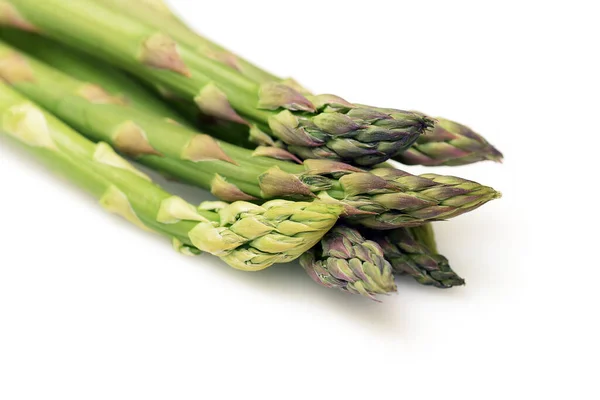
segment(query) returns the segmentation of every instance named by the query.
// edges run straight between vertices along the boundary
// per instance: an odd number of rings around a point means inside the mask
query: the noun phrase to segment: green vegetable
[[[289,151],[303,158],[320,158],[339,161],[350,161],[356,164],[368,166],[383,162],[407,148],[433,125],[433,120],[419,113],[399,110],[382,111],[371,107],[354,105],[337,96],[330,95],[306,96],[285,83],[273,82],[258,84],[231,68],[173,39],[166,33],[91,0],[70,1],[66,0],[3,0],[5,6],[0,9],[0,22],[24,29],[34,30],[108,60],[149,83],[197,105],[204,114],[248,126],[256,140],[267,143],[272,142],[269,135],[286,143]]]
[[[15,92],[4,83],[0,83],[0,131],[17,140],[34,155],[99,199],[101,205],[110,212],[120,215],[141,228],[157,232],[172,239],[177,249],[187,254],[195,254],[204,251],[218,256],[234,268],[250,271],[264,269],[274,264],[294,260],[317,243],[321,238],[335,223],[341,211],[340,207],[320,202],[292,202],[280,200],[268,202],[260,206],[245,202],[227,203],[204,203],[198,208],[192,206],[179,197],[171,195],[152,183],[150,179],[116,154],[110,146],[102,142],[95,144],[89,141],[50,114]],[[17,75],[27,70],[13,69],[13,73]]]
[[[281,198],[309,200],[318,197],[324,201],[345,206],[345,216],[353,221],[373,228],[386,229],[420,224],[426,221],[453,217],[478,207],[500,195],[492,189],[460,178],[431,174],[416,176],[391,168],[381,167],[367,172],[348,165],[326,160],[307,160],[301,165],[267,157],[286,157],[287,153],[279,148],[262,147],[253,152],[215,140],[153,114],[154,110],[141,103],[138,109],[122,99],[135,100],[137,92],[127,90],[132,84],[118,83],[119,93],[110,94],[89,80],[83,82],[34,59],[0,42],[0,75],[17,89],[96,141],[106,141],[122,152],[134,157],[139,161],[169,175],[208,189],[219,198],[228,201],[246,200],[253,201]],[[81,75],[87,71],[72,60],[71,67],[62,64],[61,69]],[[114,72],[106,76],[100,84],[115,76]]]
[[[440,117],[438,118],[433,131],[421,136],[410,148],[393,158],[404,164],[413,165],[417,164],[429,166],[444,165],[452,166],[469,164],[487,160],[502,161],[502,154],[477,133],[465,126]],[[292,85],[303,93],[309,92],[291,79],[283,80],[239,57],[206,38],[196,33],[175,17],[170,12],[165,5],[157,8],[138,0],[97,0],[130,16],[138,19],[148,26],[168,32],[175,40],[192,48],[198,49],[199,53],[206,55],[238,71],[247,77],[258,83],[275,82],[284,82]],[[224,140],[231,139],[233,134],[239,135],[243,133],[229,129],[229,138],[223,137]],[[306,151],[305,157],[314,159],[314,154]],[[234,143],[239,143],[240,138],[233,138]],[[205,120],[203,128],[208,125]],[[170,15],[169,19],[164,17]]]

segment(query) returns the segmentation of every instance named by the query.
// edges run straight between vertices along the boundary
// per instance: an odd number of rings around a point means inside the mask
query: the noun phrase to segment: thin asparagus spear
[[[300,258],[300,263],[315,282],[325,287],[338,289],[352,293],[366,296],[374,299],[377,294],[388,294],[397,291],[390,263],[385,259],[382,248],[376,243],[366,239],[355,229],[342,225],[336,225],[322,240],[320,244],[314,247]]]
[[[253,130],[278,138],[288,145],[288,150],[305,158],[320,158],[349,161],[359,165],[375,165],[385,161],[408,147],[422,134],[433,126],[433,120],[419,113],[398,110],[383,112],[371,107],[358,106],[333,95],[306,96],[285,84],[270,82],[260,85],[232,69],[177,42],[163,32],[147,26],[140,22],[89,0],[68,1],[64,0],[3,0],[5,6],[0,9],[0,23],[9,24],[18,28],[35,30],[115,63],[140,78],[171,92],[189,102],[195,102],[201,111],[208,115],[247,125]]]
[[[206,203],[197,208],[161,189],[148,178],[115,153],[110,146],[104,143],[93,144],[50,114],[15,92],[5,84],[0,82],[0,121],[1,131],[24,145],[28,150],[99,199],[101,205],[109,211],[120,215],[141,228],[157,232],[171,238],[178,249],[186,254],[195,254],[204,251],[218,256],[234,268],[249,271],[264,269],[274,264],[293,260],[315,245],[320,239],[335,223],[341,208],[319,202],[290,202],[281,200],[265,203],[262,207],[247,202],[239,202],[228,205],[224,203]]]
[[[383,229],[417,225],[429,220],[443,219],[475,208],[499,196],[493,189],[459,178],[429,174],[419,177],[391,168],[378,168],[368,172],[343,164],[322,160],[307,160],[302,165],[266,158],[260,155],[272,155],[273,148],[259,149],[253,152],[225,143],[219,143],[207,135],[203,135],[126,104],[106,92],[99,86],[79,81],[0,42],[0,76],[16,88],[95,140],[109,142],[121,151],[135,157],[141,162],[176,177],[209,189],[217,196],[228,201],[243,200],[255,201],[274,198],[307,199],[318,197],[324,201],[344,205],[347,218],[366,226]]]

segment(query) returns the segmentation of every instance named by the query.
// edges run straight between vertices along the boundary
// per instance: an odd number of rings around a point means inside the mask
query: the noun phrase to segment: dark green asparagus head
[[[394,273],[410,275],[421,284],[434,286],[440,288],[450,288],[456,286],[464,285],[465,281],[452,270],[447,259],[443,256],[438,254],[434,246],[433,232],[429,225],[412,228],[404,228],[385,232],[373,231],[364,235],[380,245],[386,258],[393,265]]]
[[[395,292],[396,288],[390,263],[384,258],[382,249],[377,243],[367,240],[356,230],[346,226],[338,225],[322,239],[321,243],[303,255],[300,259],[301,264],[314,281],[326,287],[339,289],[350,293],[363,295],[375,299],[375,295]]]
[[[443,118],[438,118],[433,130],[420,137],[412,147],[398,155],[395,159],[407,165],[417,165],[435,166],[439,165],[454,166],[469,164],[481,161],[489,160],[501,163],[503,157],[502,153],[489,143],[480,135],[468,127]]]

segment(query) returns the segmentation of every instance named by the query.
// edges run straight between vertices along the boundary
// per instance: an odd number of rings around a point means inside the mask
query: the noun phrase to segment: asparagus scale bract
[[[234,268],[250,271],[264,269],[276,263],[284,263],[295,259],[315,245],[335,223],[341,210],[335,206],[318,202],[291,202],[283,200],[268,202],[260,206],[245,202],[230,203],[205,203],[198,208],[163,190],[151,182],[149,178],[115,153],[109,145],[103,143],[93,144],[60,121],[0,82],[0,130],[22,144],[32,153],[55,169],[96,196],[104,208],[125,218],[143,229],[157,232],[169,237],[177,249],[187,254],[198,254],[201,250],[218,256]],[[23,72],[15,68],[14,74]]]
[[[167,33],[147,25],[91,0],[46,0],[42,2],[35,0],[2,0],[0,22],[22,29],[34,30],[109,60],[149,83],[158,86],[189,102],[194,102],[204,114],[247,125],[252,136],[261,142],[272,142],[269,136],[283,141],[291,152],[305,158],[322,158],[331,160],[352,162],[361,165],[374,165],[385,161],[407,148],[433,125],[433,120],[419,113],[399,110],[384,111],[370,107],[353,104],[337,96],[331,95],[306,96],[290,86],[276,82],[268,82],[260,85],[234,70],[174,40]]]
[[[302,165],[264,157],[277,155],[273,148],[260,148],[254,152],[215,140],[153,114],[151,109],[146,112],[124,101],[137,95],[136,90],[123,96],[124,84],[116,96],[106,92],[99,85],[77,80],[0,42],[0,76],[20,91],[95,140],[109,142],[121,151],[135,157],[141,162],[175,177],[208,189],[218,197],[227,201],[245,200],[254,201],[281,198],[304,200],[319,198],[325,202],[344,206],[345,216],[356,223],[375,228],[386,229],[417,225],[426,221],[450,218],[471,210],[497,197],[498,193],[492,189],[460,178],[431,174],[417,176],[392,168],[377,168],[368,172],[342,163],[325,160],[307,160]],[[85,74],[83,67],[72,74]]]

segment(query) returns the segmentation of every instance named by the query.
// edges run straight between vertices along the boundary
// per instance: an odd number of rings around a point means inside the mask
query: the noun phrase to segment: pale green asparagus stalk
[[[378,168],[368,172],[344,164],[322,160],[307,160],[301,165],[265,157],[280,155],[271,148],[259,149],[253,152],[225,143],[219,143],[209,136],[199,134],[186,128],[125,103],[121,91],[116,97],[95,84],[79,81],[0,42],[0,77],[10,84],[95,140],[109,142],[121,151],[152,167],[173,176],[211,190],[216,196],[228,201],[244,200],[253,201],[281,198],[309,200],[318,197],[327,202],[345,206],[345,216],[354,222],[375,228],[386,229],[417,225],[429,220],[445,219],[473,209],[499,196],[493,189],[459,178],[429,174],[419,177],[391,168]],[[131,98],[127,92],[125,98]]]
[[[488,160],[500,162],[504,156],[481,136],[468,127],[446,119],[438,117],[433,130],[422,136],[409,148],[395,157],[394,159],[404,164],[434,166],[444,165],[449,166],[463,165]],[[309,92],[291,79],[282,79],[252,64],[197,33],[185,25],[181,20],[177,19],[164,3],[160,6],[146,4],[141,0],[96,0],[110,6],[139,20],[148,26],[168,32],[174,39],[230,67],[235,69],[247,77],[258,83],[275,82],[283,82],[296,88],[305,94]],[[232,136],[241,132],[230,130],[228,137],[222,137],[226,140],[232,139],[237,143],[240,139]],[[203,127],[207,125],[205,119]]]
[[[366,296],[375,299],[375,295],[392,293],[397,290],[392,271],[392,265],[385,259],[383,249],[375,242],[364,238],[358,230],[344,225],[338,225],[324,237],[319,244],[303,255],[300,259],[301,264],[314,281],[323,286]]]
[[[115,153],[109,145],[102,143],[94,144],[33,103],[15,92],[4,83],[0,83],[0,131],[19,142],[38,158],[94,195],[107,210],[123,217],[141,228],[159,233],[171,238],[177,249],[187,254],[195,254],[204,251],[218,256],[234,268],[249,271],[264,269],[274,264],[293,260],[315,245],[335,223],[342,209],[320,202],[292,202],[280,200],[268,202],[260,206],[245,202],[239,202],[228,205],[224,203],[206,203],[197,208],[163,190],[151,182],[149,178]],[[15,69],[15,75],[23,72]]]
[[[381,111],[372,107],[359,106],[334,95],[306,96],[286,84],[274,82],[259,84],[230,68],[173,39],[166,33],[91,0],[79,0],[75,2],[67,0],[0,0],[3,5],[0,9],[0,22],[14,27],[36,31],[91,53],[123,68],[141,79],[189,102],[193,102],[205,114],[247,126],[253,138],[263,143],[272,143],[274,138],[284,141],[289,151],[303,158],[321,158],[338,161],[345,161],[367,166],[379,164],[407,148],[433,125],[433,120],[419,113],[399,110]]]

